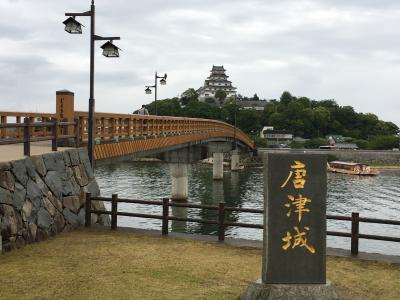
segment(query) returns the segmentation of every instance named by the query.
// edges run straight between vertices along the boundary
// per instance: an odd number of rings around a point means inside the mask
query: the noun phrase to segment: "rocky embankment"
[[[8,251],[26,244],[42,240],[59,232],[68,231],[84,224],[85,214],[84,204],[86,192],[90,192],[94,196],[98,196],[100,191],[92,171],[86,150],[82,148],[29,157],[21,160],[4,163],[0,163],[0,224],[2,245],[1,250]],[[109,224],[109,216],[92,214],[92,224],[98,223],[104,225]],[[99,201],[92,201],[94,209],[104,209],[103,203]]]

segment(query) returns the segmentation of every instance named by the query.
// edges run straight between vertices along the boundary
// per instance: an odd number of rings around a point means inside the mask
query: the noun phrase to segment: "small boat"
[[[327,163],[327,170],[334,173],[340,173],[354,175],[375,176],[379,174],[379,171],[375,169],[370,168],[368,165],[360,163],[350,162],[336,161],[332,161]]]
[[[207,158],[200,161],[200,162],[204,164],[211,164],[212,166],[213,162],[213,158]],[[223,166],[230,166],[230,163],[225,161],[223,162]]]

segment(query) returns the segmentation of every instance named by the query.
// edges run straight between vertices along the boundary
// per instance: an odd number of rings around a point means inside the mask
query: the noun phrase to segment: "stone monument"
[[[242,294],[241,299],[339,299],[333,286],[326,279],[326,155],[282,153],[267,153],[264,158],[264,222],[262,279],[249,286],[247,290]]]

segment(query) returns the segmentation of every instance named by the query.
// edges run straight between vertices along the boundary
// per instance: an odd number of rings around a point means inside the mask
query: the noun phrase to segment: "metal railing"
[[[262,229],[264,228],[263,224],[256,224],[233,222],[226,221],[226,212],[238,212],[264,214],[264,209],[242,208],[231,207],[225,206],[225,202],[221,202],[217,205],[205,205],[199,204],[170,202],[169,198],[163,198],[162,201],[126,199],[118,198],[118,194],[113,194],[111,198],[103,197],[92,197],[90,193],[86,193],[85,210],[85,226],[90,228],[91,222],[91,213],[111,215],[111,230],[116,230],[118,226],[117,221],[118,216],[134,217],[156,219],[162,220],[162,235],[168,235],[169,221],[181,221],[208,224],[213,224],[218,226],[218,240],[222,242],[225,238],[225,231],[226,227],[240,227]],[[332,220],[351,221],[351,232],[326,231],[328,236],[351,237],[351,253],[355,255],[359,252],[358,242],[360,238],[367,239],[396,242],[400,242],[400,237],[393,237],[377,235],[363,234],[359,233],[359,222],[384,224],[389,225],[400,225],[400,221],[369,218],[363,218],[359,217],[359,213],[352,213],[351,217],[335,215],[327,215],[327,219]],[[205,209],[217,211],[217,219],[215,220],[169,216],[169,207],[179,207],[199,209]],[[144,204],[149,205],[162,206],[162,215],[121,212],[118,211],[118,203]],[[92,208],[92,201],[102,201],[111,202],[111,211],[96,210]]]

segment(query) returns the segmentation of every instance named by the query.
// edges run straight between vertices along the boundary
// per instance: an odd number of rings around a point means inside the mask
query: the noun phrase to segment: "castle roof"
[[[213,65],[211,72],[216,71],[226,71],[223,66],[217,66]]]

